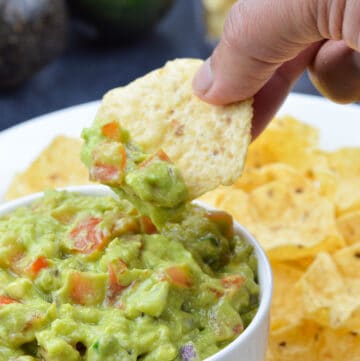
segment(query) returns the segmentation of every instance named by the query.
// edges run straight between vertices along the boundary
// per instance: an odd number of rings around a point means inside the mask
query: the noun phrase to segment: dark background
[[[100,99],[106,91],[117,86],[123,85],[155,68],[162,66],[168,60],[179,57],[196,57],[205,58],[209,56],[212,47],[205,39],[201,17],[195,2],[200,0],[177,0],[174,6],[163,21],[145,38],[131,45],[112,47],[103,45],[90,36],[86,36],[78,31],[79,25],[73,22],[69,36],[68,45],[62,57],[53,62],[38,73],[29,81],[17,89],[0,92],[0,130],[51,111],[94,100]],[[317,94],[305,73],[295,86],[294,91],[311,94]]]

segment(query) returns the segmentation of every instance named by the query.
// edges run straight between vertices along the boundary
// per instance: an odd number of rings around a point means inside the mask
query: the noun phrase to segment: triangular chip
[[[51,142],[39,155],[29,167],[22,173],[16,175],[13,180],[5,196],[6,199],[9,200],[48,189],[67,186],[89,184],[89,179],[88,172],[86,168],[80,160],[80,151],[82,144],[81,140],[76,138],[72,138],[65,136],[57,136]]]
[[[360,328],[360,322],[359,317],[360,303],[359,294],[360,286],[358,281],[343,276],[331,256],[327,253],[319,253],[314,261],[307,270],[297,284],[302,293],[304,309],[306,317],[314,320],[324,326],[328,326],[333,328],[344,327],[353,328],[354,326]]]
[[[274,331],[270,335],[268,351],[266,361],[318,361],[317,356],[317,352],[319,341],[320,328],[316,323],[309,321],[304,321],[299,323],[290,325]]]
[[[168,63],[162,68],[154,71],[124,87],[115,89],[106,94],[96,118],[97,122],[117,121],[121,127],[129,131],[132,139],[137,144],[147,153],[153,153],[161,149],[168,155],[171,160],[181,171],[189,190],[189,198],[193,199],[221,184],[228,185],[234,182],[241,174],[250,138],[250,127],[252,115],[252,101],[248,100],[227,106],[216,106],[203,102],[193,94],[191,83],[196,72],[202,64],[202,60],[190,59],[179,59]]]
[[[272,268],[274,283],[274,287],[271,314],[271,330],[273,331],[279,328],[288,326],[300,321],[303,315],[301,300],[301,294],[295,286],[296,282],[299,280],[303,273],[291,264],[272,262]]]

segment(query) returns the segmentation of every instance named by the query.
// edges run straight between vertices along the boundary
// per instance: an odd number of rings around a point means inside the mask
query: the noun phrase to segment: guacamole
[[[232,232],[232,218],[223,212],[209,212],[195,205],[185,204],[178,222],[165,222],[160,231],[148,217],[141,214],[128,200],[109,197],[95,197],[51,191],[27,208],[21,208],[0,218],[0,360],[27,360],[66,361],[79,360],[97,361],[174,360],[201,360],[221,349],[239,335],[252,319],[257,310],[259,289],[256,280],[256,260],[252,247]]]
[[[183,211],[183,207],[188,198],[188,190],[180,172],[171,162],[164,151],[160,150],[154,154],[146,154],[135,144],[131,140],[127,131],[121,128],[117,122],[95,122],[93,126],[84,130],[82,134],[85,142],[82,152],[82,160],[89,169],[90,179],[110,186],[116,193],[129,200],[145,215],[149,216],[156,225],[160,227],[169,219],[176,220]]]
[[[89,196],[51,191],[27,208],[20,208],[10,214],[0,218],[0,353],[4,360],[89,361],[169,361],[173,360],[192,361],[202,360],[225,346],[240,334],[253,318],[258,306],[257,264],[252,247],[234,234],[232,216],[220,211],[209,211],[188,202],[187,186],[180,173],[162,150],[150,155],[143,152],[115,122],[96,124],[83,132],[85,143],[82,156],[89,169],[91,179],[109,185],[119,198]]]

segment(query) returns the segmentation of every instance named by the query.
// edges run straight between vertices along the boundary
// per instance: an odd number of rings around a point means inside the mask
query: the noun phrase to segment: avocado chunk
[[[61,53],[65,45],[67,17],[66,10],[66,5],[64,0],[0,0],[0,88],[6,88],[15,86],[27,80],[35,73]]]
[[[173,4],[173,0],[82,0],[67,0],[75,15],[91,24],[95,26],[101,35],[111,41],[116,40],[128,40],[133,39],[144,33],[156,24]]]

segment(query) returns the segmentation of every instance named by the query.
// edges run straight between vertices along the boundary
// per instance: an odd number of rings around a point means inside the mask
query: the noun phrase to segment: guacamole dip
[[[172,164],[166,154],[161,150],[154,154],[146,154],[136,145],[132,142],[127,131],[120,128],[117,122],[95,122],[92,127],[84,130],[83,135],[85,142],[82,152],[82,159],[89,169],[90,179],[110,186],[115,192],[128,199],[140,210],[142,214],[148,215],[157,226],[161,227],[164,222],[171,219],[175,221],[183,209],[184,204],[188,198],[188,192],[180,171]]]
[[[35,360],[58,361],[87,360],[91,361],[162,360],[201,360],[218,351],[241,333],[257,311],[259,287],[256,283],[256,261],[252,248],[237,235],[232,234],[232,218],[223,212],[208,212],[194,205],[186,204],[178,223],[166,222],[160,232],[147,216],[143,216],[126,200],[109,197],[94,197],[51,191],[27,208],[21,208],[0,219],[0,350],[1,360]]]
[[[222,211],[207,211],[189,202],[186,185],[179,171],[162,151],[150,155],[143,153],[117,124],[112,122],[96,125],[84,131],[85,144],[82,157],[89,168],[91,178],[111,186],[118,197],[92,197],[72,193],[51,191],[27,208],[20,208],[0,219],[0,350],[1,360],[92,361],[168,361],[173,360],[192,361],[201,360],[221,349],[239,335],[250,322],[257,310],[259,290],[256,280],[257,265],[252,247],[233,233],[232,217]]]

